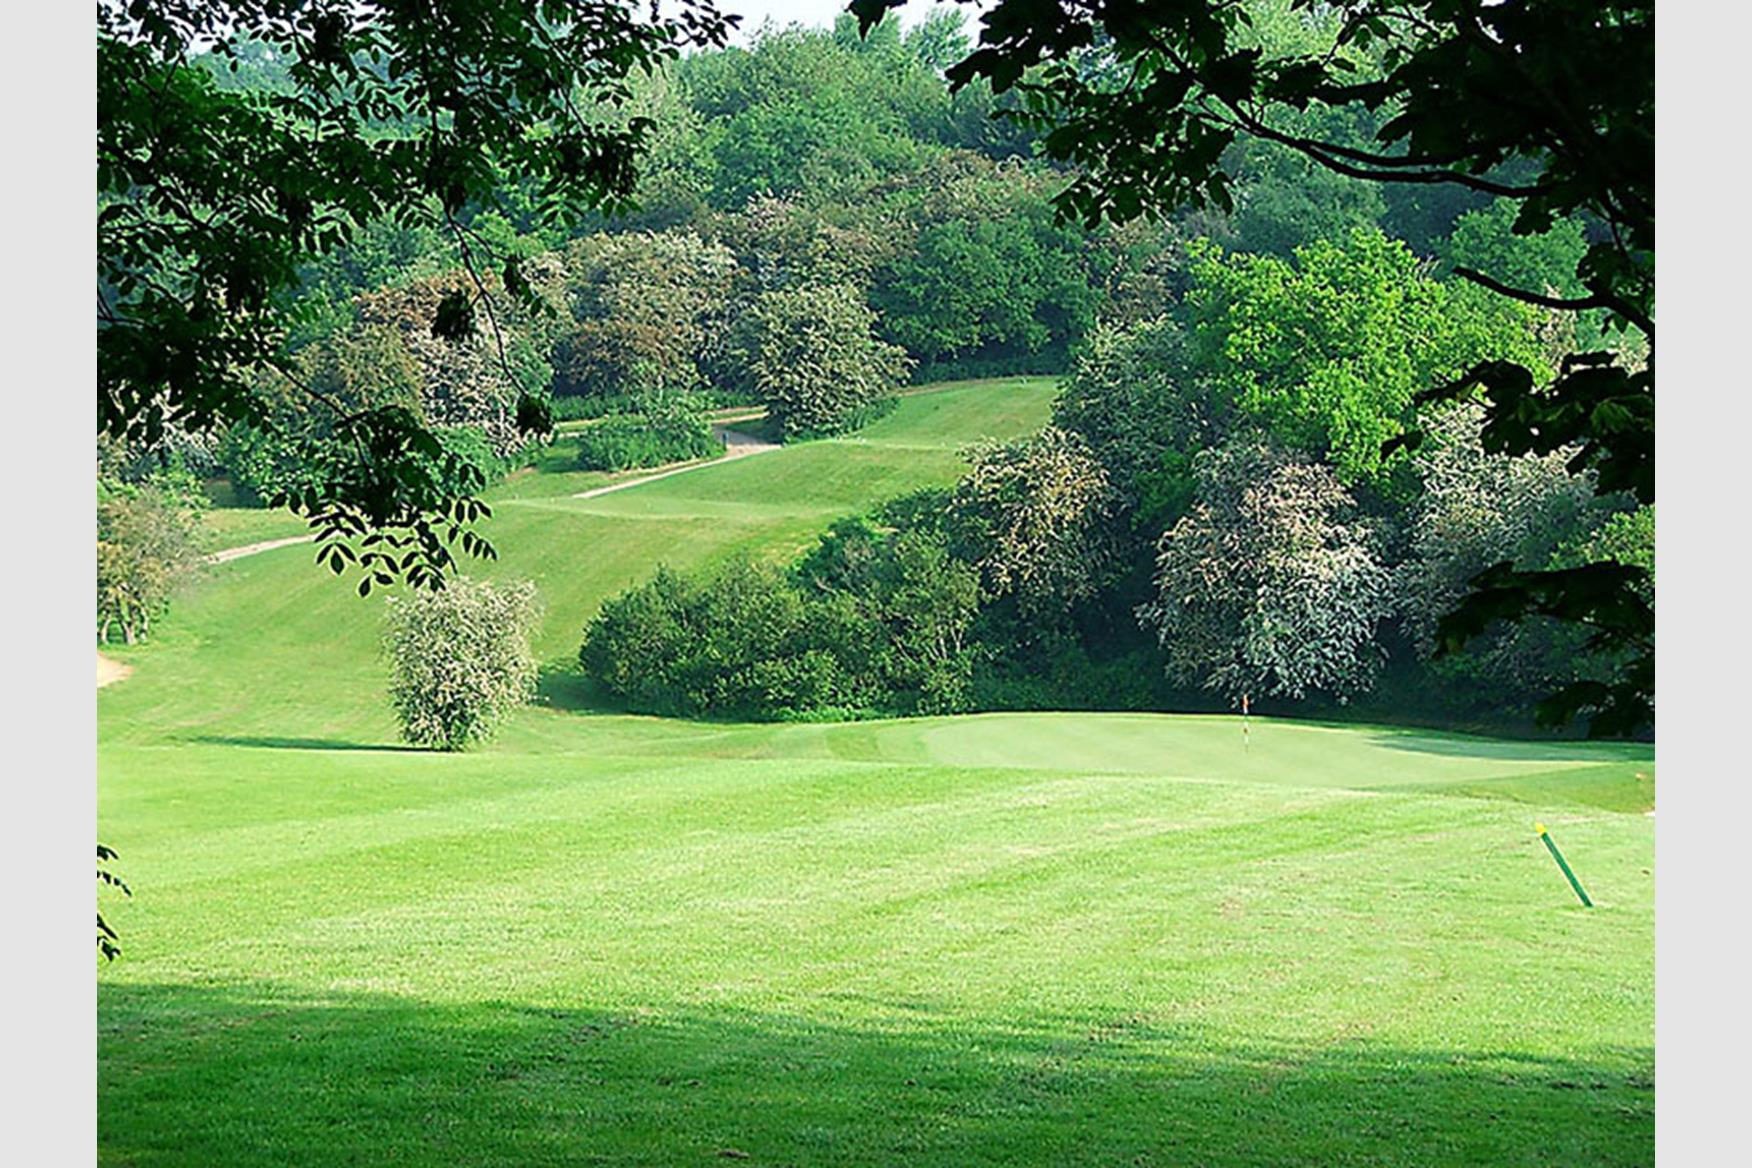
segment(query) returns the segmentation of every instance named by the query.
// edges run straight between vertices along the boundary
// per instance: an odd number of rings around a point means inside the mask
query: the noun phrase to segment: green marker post
[[[1543,823],[1535,823],[1536,832],[1542,840],[1583,905],[1588,908],[1593,907],[1592,902],[1551,837]]]

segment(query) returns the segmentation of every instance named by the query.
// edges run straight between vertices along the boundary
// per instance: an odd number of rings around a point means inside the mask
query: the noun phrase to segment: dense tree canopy
[[[1595,225],[1573,274],[1583,294],[1554,296],[1460,264],[1455,273],[1507,299],[1574,312],[1601,312],[1610,327],[1637,331],[1646,343],[1645,361],[1605,349],[1571,355],[1549,379],[1512,354],[1488,354],[1459,376],[1423,389],[1427,399],[1481,396],[1488,405],[1482,440],[1492,451],[1543,454],[1571,447],[1570,470],[1592,470],[1602,491],[1630,490],[1645,505],[1654,501],[1654,84],[1653,0],[1363,0],[1346,6],[1291,0],[1287,10],[1305,36],[1263,36],[1260,24],[1283,7],[1185,0],[998,0],[982,12],[980,46],[947,70],[952,82],[985,80],[997,91],[1019,93],[1048,153],[1081,169],[1058,200],[1061,211],[1090,223],[1158,215],[1190,202],[1236,208],[1230,148],[1256,141],[1285,147],[1329,172],[1378,184],[1452,188],[1515,201],[1514,233],[1537,236],[1571,215]],[[1653,714],[1653,613],[1641,597],[1639,570],[1604,561],[1566,569],[1494,568],[1444,626],[1443,642],[1454,647],[1498,621],[1541,612],[1590,625],[1601,648],[1628,654],[1629,665],[1614,683],[1580,682],[1545,706],[1551,718],[1591,709],[1602,732],[1645,724]],[[1366,145],[1323,116],[1359,108],[1380,118]],[[851,0],[866,27],[905,0]]]
[[[1278,483],[1278,459],[1344,491],[1342,526],[1367,532],[1397,620],[1380,620],[1374,590],[1335,593],[1365,630],[1356,655],[1418,678],[1407,691],[1462,705],[1501,644],[1543,664],[1496,687],[1530,706],[1529,677],[1597,686],[1647,647],[1635,634],[1585,650],[1576,635],[1511,637],[1501,621],[1519,605],[1557,609],[1604,564],[1634,603],[1600,609],[1632,630],[1648,608],[1651,510],[1616,488],[1583,429],[1611,413],[1568,416],[1528,446],[1500,407],[1469,415],[1471,485],[1430,469],[1451,443],[1430,389],[1487,382],[1497,396],[1512,365],[1534,386],[1589,370],[1644,370],[1650,347],[1600,296],[1588,272],[1612,226],[1584,197],[1546,222],[1521,222],[1549,161],[1512,134],[1487,164],[1433,161],[1402,53],[1439,49],[1464,7],[1254,0],[1179,12],[1181,5],[997,4],[976,48],[951,12],[913,28],[769,29],[738,48],[710,48],[711,30],[678,16],[636,52],[560,86],[584,123],[627,148],[614,182],[554,192],[550,156],[465,135],[486,160],[454,209],[420,175],[399,201],[343,218],[336,233],[285,252],[292,276],[256,315],[272,324],[271,359],[227,367],[254,413],[206,430],[189,414],[119,444],[138,483],[170,466],[317,509],[344,493],[462,501],[519,463],[574,465],[539,434],[546,417],[589,420],[562,438],[590,468],[657,464],[715,452],[705,408],[765,404],[781,437],[805,438],[862,424],[906,377],[1067,372],[1048,432],[979,454],[957,488],[868,516],[823,545],[863,566],[827,584],[804,566],[741,586],[802,592],[835,637],[804,637],[791,664],[764,663],[756,636],[733,704],[777,715],[787,693],[812,708],[906,711],[1008,702],[1162,702],[1165,649],[1135,611],[1158,601],[1162,536],[1223,511],[1195,469],[1238,442],[1267,441],[1272,459],[1234,462]],[[300,54],[297,35],[266,17],[183,53],[216,110],[261,109],[281,127],[332,115],[345,101]],[[451,113],[426,122],[377,103],[344,132],[402,159],[450,146]],[[1482,646],[1477,669],[1421,658],[1468,630],[1441,619],[1472,576],[1505,562],[1491,607],[1469,609]],[[1520,493],[1492,488],[1492,474],[1588,504],[1547,512],[1537,555],[1518,542]],[[346,36],[425,43],[399,7],[350,8]],[[516,36],[479,28],[454,38],[497,85]],[[369,567],[367,584],[426,573],[418,534]],[[1065,24],[1014,77],[999,68],[1056,11]],[[1368,668],[1341,684],[1262,685],[1262,692],[1364,695]],[[522,7],[473,3],[446,7],[439,21]],[[1199,701],[1203,678],[1184,671],[1174,702]],[[430,535],[468,526],[464,515],[430,513]],[[920,621],[922,596],[944,607],[947,624]],[[1526,575],[1553,572],[1557,591],[1534,595]],[[1187,56],[1189,28],[1224,33]],[[1487,16],[1511,24],[1528,0]],[[550,107],[540,132],[571,124]],[[326,6],[294,6],[293,25]],[[669,58],[689,38],[707,50]],[[969,617],[961,585],[979,582]],[[1415,37],[1404,18],[1432,15]]]
[[[375,220],[429,224],[446,231],[477,279],[441,297],[428,327],[436,337],[458,342],[473,334],[477,310],[492,319],[493,297],[479,275],[491,258],[470,217],[501,202],[508,175],[535,187],[543,213],[561,217],[628,198],[647,122],[600,115],[629,96],[627,76],[691,45],[721,43],[727,23],[705,0],[682,0],[671,16],[648,19],[615,0],[463,0],[438,6],[328,0],[289,5],[262,0],[105,0],[98,5],[98,412],[100,429],[114,436],[156,439],[170,422],[201,432],[267,421],[252,379],[272,369],[318,401],[285,357],[294,320],[290,302],[306,262],[337,250]],[[452,559],[443,536],[480,514],[480,505],[450,489],[459,476],[430,473],[429,463],[445,458],[436,438],[403,407],[330,407],[348,439],[292,501],[314,521],[331,564],[359,563],[364,587],[402,575],[430,584]],[[214,70],[246,47],[280,65],[271,87],[222,86]],[[498,272],[505,292],[515,299],[529,283],[513,255]],[[350,539],[370,532],[383,539],[357,552]]]
[[[874,316],[853,288],[842,283],[770,290],[754,300],[747,329],[746,372],[782,436],[831,433],[851,427],[861,412],[888,398],[904,379],[908,360],[904,351],[874,336]]]
[[[1049,426],[1027,440],[981,446],[970,453],[970,469],[958,485],[949,503],[955,537],[969,560],[979,568],[984,588],[992,597],[1014,597],[1023,615],[1030,620],[1047,620],[1100,589],[1113,561],[1108,525],[1117,503],[1105,469],[1081,435]]]
[[[1531,309],[1428,278],[1409,249],[1372,228],[1355,228],[1339,239],[1317,241],[1296,249],[1291,260],[1259,255],[1226,257],[1205,248],[1196,253],[1189,296],[1191,362],[1212,371],[1223,394],[1289,444],[1331,460],[1344,482],[1380,481],[1389,468],[1386,443],[1401,434],[1413,400],[1427,387],[1453,379],[1487,356],[1516,360],[1544,372],[1533,333]]]

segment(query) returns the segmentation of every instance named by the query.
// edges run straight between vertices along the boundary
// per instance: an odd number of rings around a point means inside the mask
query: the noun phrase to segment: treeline
[[[286,495],[323,455],[327,415],[365,405],[400,404],[438,431],[488,480],[521,456],[520,410],[541,409],[560,419],[628,415],[676,437],[592,443],[586,466],[695,457],[699,425],[673,419],[713,404],[766,401],[785,435],[827,433],[859,424],[898,382],[950,376],[1064,371],[1101,321],[1137,320],[1184,290],[1187,243],[1203,238],[1248,254],[1288,256],[1295,247],[1375,226],[1433,258],[1481,201],[1465,193],[1400,192],[1333,176],[1266,142],[1235,149],[1233,213],[1190,212],[1174,222],[1092,230],[1056,220],[1052,199],[1068,178],[1036,158],[1034,133],[979,82],[951,94],[940,70],[967,50],[961,15],[950,10],[903,33],[891,19],[861,39],[848,15],[831,30],[769,29],[749,46],[695,54],[637,82],[630,102],[597,108],[604,118],[649,120],[636,201],[577,224],[550,221],[539,192],[507,177],[499,207],[426,220],[367,223],[353,244],[308,271],[286,369],[261,377],[262,422],[241,428],[191,469],[230,478],[249,497]],[[285,67],[260,45],[215,68],[226,86],[282,88]],[[1470,248],[1491,258],[1516,249],[1502,214],[1486,210],[1466,221]],[[1304,17],[1265,3],[1255,17],[1263,36],[1312,36]],[[1375,127],[1361,115],[1341,129],[1362,145]],[[1575,277],[1559,265],[1541,276],[1565,292]],[[441,337],[430,326],[440,305],[451,310]]]
[[[695,54],[638,83],[632,102],[603,116],[650,119],[636,205],[582,224],[547,221],[538,193],[507,180],[500,207],[444,221],[369,223],[355,244],[309,271],[284,369],[261,376],[262,422],[201,445],[171,435],[128,467],[171,465],[230,480],[245,497],[291,497],[321,460],[333,411],[398,404],[439,432],[425,472],[485,484],[524,457],[528,415],[597,420],[580,442],[582,465],[610,469],[702,456],[707,406],[763,402],[783,438],[838,432],[875,416],[902,381],[987,373],[1065,374],[1052,428],[1027,442],[979,452],[955,492],[899,502],[827,535],[818,554],[783,572],[743,566],[726,578],[665,577],[609,606],[584,647],[585,664],[606,690],[634,708],[760,717],[1047,706],[1161,707],[1236,700],[1372,703],[1465,718],[1522,712],[1557,681],[1598,668],[1576,634],[1533,621],[1454,658],[1433,658],[1435,621],[1481,568],[1574,563],[1596,548],[1638,563],[1652,556],[1652,518],[1565,471],[1566,451],[1515,461],[1484,453],[1475,416],[1464,409],[1419,419],[1430,434],[1419,450],[1382,454],[1411,418],[1411,398],[1481,357],[1520,357],[1549,370],[1568,353],[1616,343],[1589,314],[1549,314],[1508,303],[1447,275],[1457,265],[1572,298],[1588,225],[1564,220],[1539,237],[1513,236],[1514,205],[1458,189],[1355,183],[1266,141],[1231,149],[1232,208],[1096,230],[1057,221],[1052,200],[1068,179],[1035,156],[1033,133],[977,82],[951,95],[940,71],[967,49],[958,13],[948,12],[904,34],[890,21],[859,40],[848,17],[831,30],[773,30],[747,47]],[[1331,37],[1323,18],[1268,1],[1250,7],[1264,43]],[[1319,135],[1367,145],[1378,115],[1322,113]],[[275,86],[280,66],[264,51],[249,55],[227,84]]]
[[[754,718],[833,717],[1013,708],[1225,708],[1247,696],[1256,708],[1327,708],[1360,702],[1377,713],[1524,724],[1533,702],[1569,680],[1602,674],[1608,665],[1575,627],[1536,620],[1498,629],[1463,655],[1437,656],[1436,626],[1475,574],[1496,563],[1557,568],[1599,555],[1653,567],[1653,514],[1567,470],[1570,449],[1521,459],[1486,452],[1476,406],[1416,410],[1415,394],[1490,355],[1549,369],[1577,348],[1572,322],[1437,275],[1402,242],[1359,227],[1279,256],[1238,254],[1195,242],[1172,273],[1179,291],[1135,300],[1133,318],[1098,324],[1065,380],[1049,427],[1023,441],[974,449],[955,489],[909,496],[831,529],[811,552],[784,570],[739,564],[694,578],[666,572],[608,603],[587,631],[580,661],[605,694],[635,711]],[[1560,232],[1527,245],[1560,253],[1575,242]],[[1415,449],[1387,449],[1411,424],[1423,435]]]

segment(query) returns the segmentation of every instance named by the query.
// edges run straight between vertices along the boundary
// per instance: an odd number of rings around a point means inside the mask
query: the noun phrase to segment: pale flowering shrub
[[[415,593],[389,601],[384,647],[392,663],[391,699],[405,739],[412,744],[443,750],[458,750],[491,737],[513,710],[533,696],[538,667],[529,642],[540,612],[535,589],[528,581],[504,586],[457,577],[439,591]]]

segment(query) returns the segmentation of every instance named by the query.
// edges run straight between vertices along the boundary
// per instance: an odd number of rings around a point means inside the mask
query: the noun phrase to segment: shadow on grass
[[[433,1006],[382,996],[293,997],[277,990],[105,984],[99,992],[99,1160],[140,1165],[423,1164],[441,1165],[702,1164],[728,1159],[767,1165],[1272,1165],[1649,1164],[1653,1157],[1653,1051],[1609,1048],[1582,1060],[1485,1051],[1404,1050],[1353,1038],[1311,1047],[1160,1025],[1121,1013],[1032,1017],[997,1026],[920,1009],[887,1012],[882,1023],[859,1027],[795,1015],[663,1008],[615,1013],[496,1004]]]
[[[188,741],[201,743],[284,750],[414,753],[430,753],[424,748],[396,743],[362,743],[327,739],[267,736],[228,736],[205,735],[190,737]]]
[[[1407,728],[1376,733],[1370,737],[1371,744],[1389,749],[1440,756],[1538,761],[1591,759],[1603,761],[1652,758],[1653,744],[1619,740],[1500,738],[1462,732]]]
[[[540,665],[536,693],[536,703],[550,708],[570,712],[593,713],[619,713],[624,711],[598,693],[588,678],[574,662],[550,662]]]

